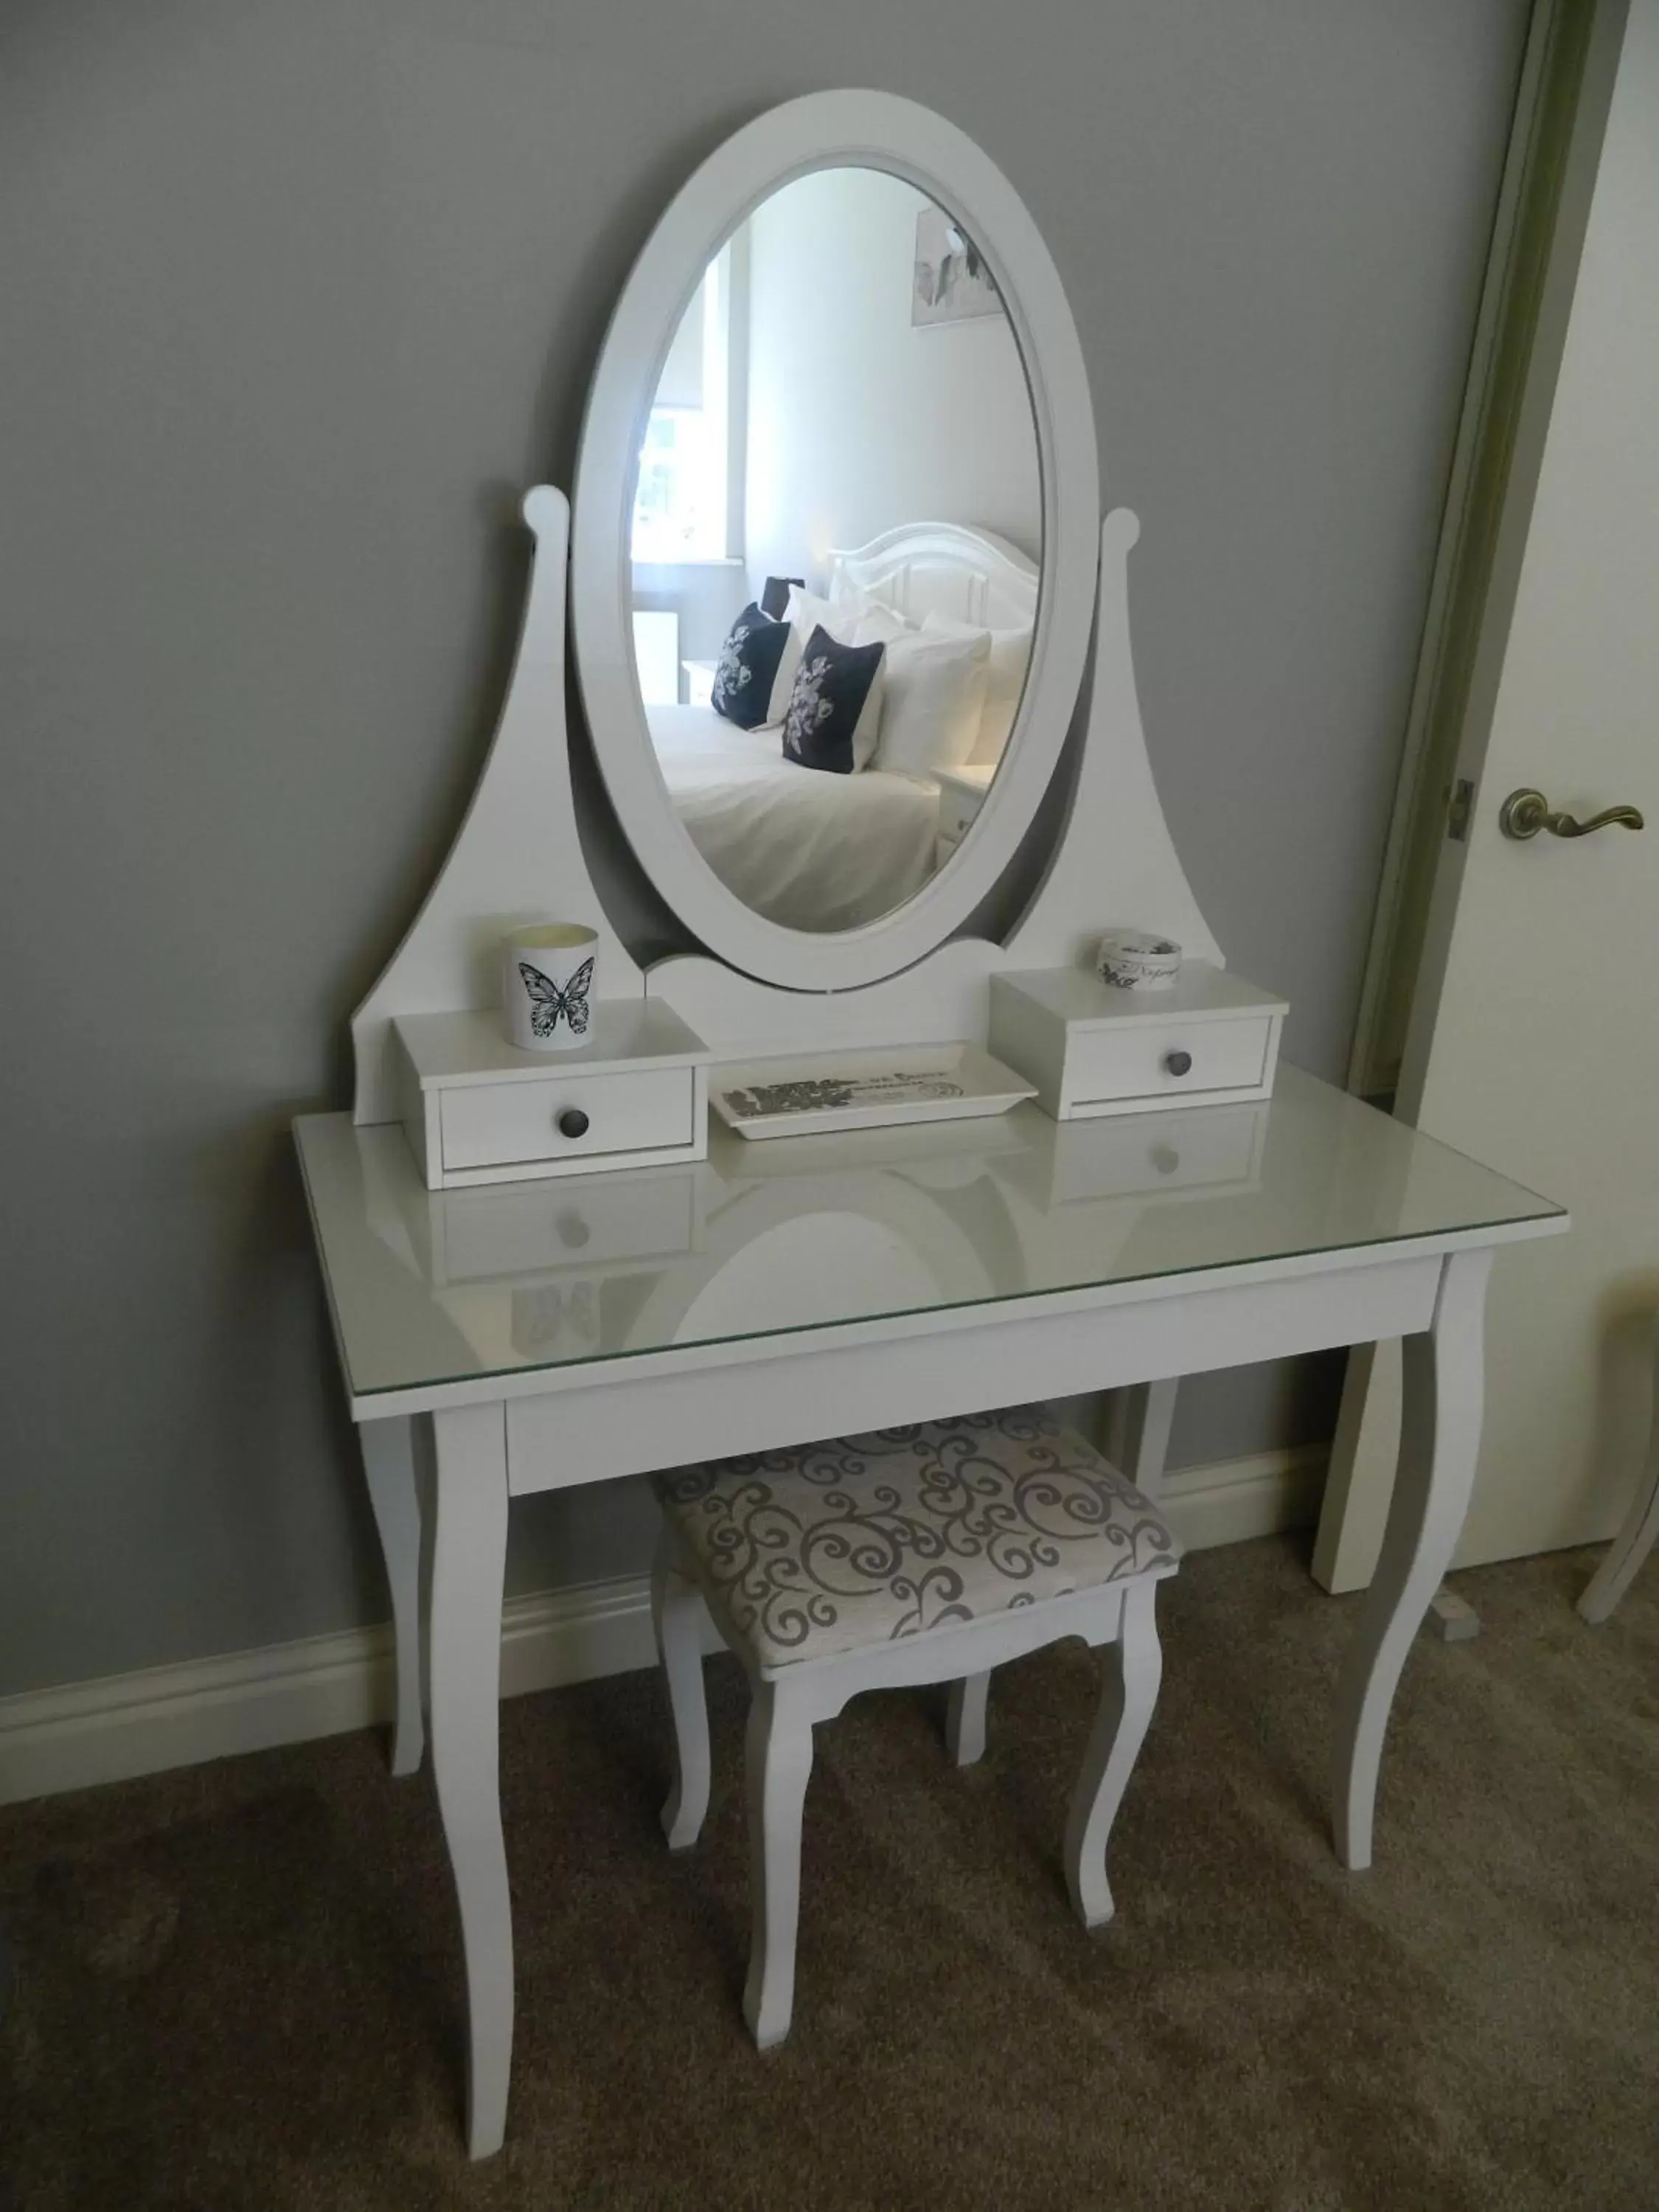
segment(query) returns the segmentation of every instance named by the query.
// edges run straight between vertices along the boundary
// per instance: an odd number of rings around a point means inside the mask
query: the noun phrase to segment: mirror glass
[[[673,810],[706,864],[752,910],[791,929],[837,933],[872,922],[915,896],[969,836],[1004,757],[1025,682],[1038,608],[1042,521],[1037,430],[1014,331],[975,244],[949,213],[902,179],[872,167],[839,167],[800,177],[763,200],[710,261],[667,346],[639,453],[632,520],[631,611],[635,676],[654,754]]]

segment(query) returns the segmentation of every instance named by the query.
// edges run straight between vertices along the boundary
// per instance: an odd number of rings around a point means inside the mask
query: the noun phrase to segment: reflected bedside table
[[[935,773],[940,789],[935,860],[936,868],[942,867],[959,844],[977,816],[995,772],[995,764],[939,769]]]

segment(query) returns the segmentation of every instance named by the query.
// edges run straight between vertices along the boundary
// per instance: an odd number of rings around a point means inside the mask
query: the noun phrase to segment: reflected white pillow
[[[961,636],[988,634],[990,641],[986,692],[975,745],[967,757],[968,765],[995,765],[1000,762],[1018,709],[1029,669],[1034,633],[1030,626],[975,633],[971,627],[929,613],[922,623],[922,634]]]
[[[860,603],[861,608],[854,631],[854,641],[860,643],[877,641],[887,644],[900,637],[917,635],[917,628],[891,608],[879,602],[866,599]]]
[[[989,632],[964,630],[961,635],[931,634],[926,629],[904,632],[886,643],[884,660],[885,685],[875,766],[886,771],[926,777],[939,769],[966,763],[978,738],[988,673]]]
[[[862,597],[835,605],[799,586],[791,586],[785,618],[791,629],[773,683],[767,718],[768,726],[782,724],[787,712],[802,655],[814,629],[820,626],[838,643],[848,645],[878,641],[856,635],[861,619],[878,605]],[[884,690],[884,663],[876,670],[852,738],[854,773],[868,766],[877,748]]]

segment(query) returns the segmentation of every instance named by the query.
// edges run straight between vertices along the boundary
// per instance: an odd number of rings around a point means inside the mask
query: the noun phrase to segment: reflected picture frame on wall
[[[979,250],[945,210],[932,204],[918,210],[911,312],[912,327],[923,327],[1004,313],[1000,294]]]

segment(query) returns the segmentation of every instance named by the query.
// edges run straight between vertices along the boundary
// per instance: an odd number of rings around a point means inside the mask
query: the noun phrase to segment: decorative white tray
[[[1036,1087],[971,1042],[953,1042],[888,1048],[718,1066],[710,1072],[710,1102],[723,1121],[746,1139],[764,1139],[1000,1115],[1036,1095]]]

